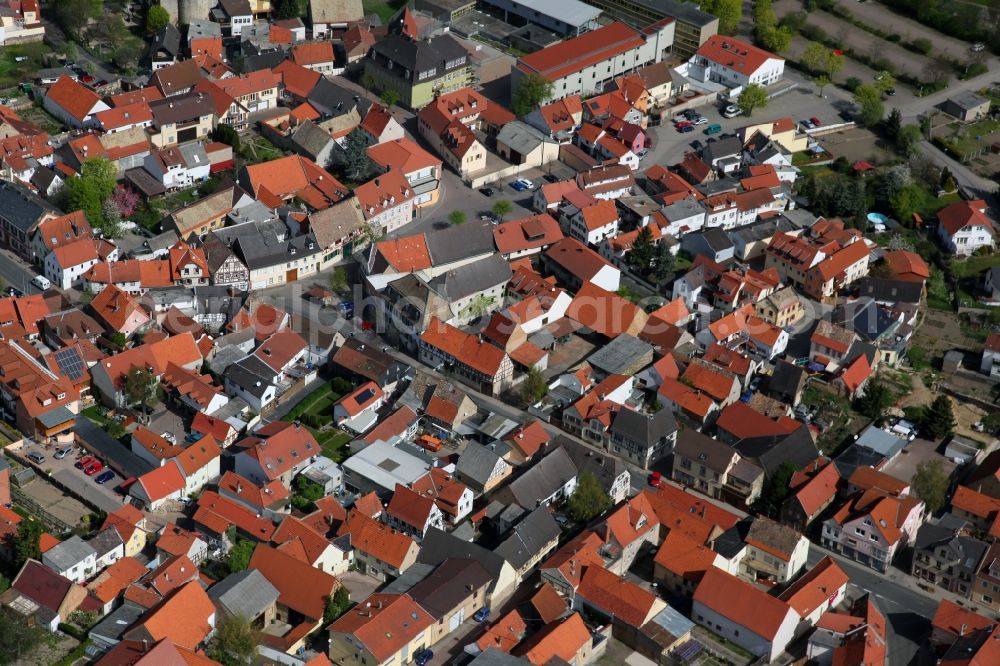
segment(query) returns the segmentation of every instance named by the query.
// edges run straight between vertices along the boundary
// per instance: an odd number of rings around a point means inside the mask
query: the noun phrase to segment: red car
[[[91,75],[87,74],[86,74],[79,78],[81,82],[87,84],[93,83],[95,81],[95,77]]]
[[[653,471],[649,477],[649,484],[651,487],[658,488],[661,486],[661,473],[657,471]]]
[[[680,128],[686,126],[690,126],[693,124],[689,121],[685,120],[683,120],[675,122],[675,127]]]
[[[98,473],[104,468],[103,464],[97,461],[94,461],[83,469],[84,473],[88,476],[92,476]]]
[[[816,116],[810,118],[810,121],[817,127],[821,127],[822,123]]]
[[[91,456],[86,456],[78,460],[75,464],[76,468],[83,469],[96,461],[96,459]]]

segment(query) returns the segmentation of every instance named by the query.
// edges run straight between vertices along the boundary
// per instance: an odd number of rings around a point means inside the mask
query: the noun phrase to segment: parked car
[[[550,183],[555,183],[560,181],[559,177],[553,174],[549,173],[550,174],[545,174],[543,177],[546,181]]]
[[[692,123],[688,120],[681,120],[679,119],[674,121],[676,122],[674,123],[676,127],[680,127],[682,126],[689,125]]]
[[[819,127],[823,125],[822,124],[821,120],[814,116],[809,119],[813,124],[815,127]]]
[[[648,482],[651,487],[658,488],[661,486],[662,480],[662,474],[658,471],[653,471],[649,476]]]
[[[694,125],[703,125],[708,123],[708,119],[703,116],[699,116],[692,121]]]
[[[85,456],[79,460],[75,463],[75,467],[79,469],[83,469],[91,464],[97,460],[93,456]]]
[[[96,460],[82,470],[88,476],[93,476],[99,472],[104,469],[103,464],[97,461]]]
[[[695,150],[700,152],[702,149],[704,145],[700,140],[695,140],[690,143],[691,148]]]
[[[530,180],[525,178],[522,178],[518,179],[527,189],[532,190],[535,188],[534,182]]]
[[[73,452],[73,447],[69,446],[57,449],[54,455],[55,459],[59,460],[63,459]]]
[[[488,197],[492,197],[495,193],[494,188],[487,186],[479,189],[480,192],[484,195]]]
[[[477,611],[473,616],[474,622],[480,623],[486,620],[490,615],[490,608],[484,607]]]
[[[94,478],[95,482],[102,485],[107,483],[115,478],[115,473],[111,470],[106,470]]]
[[[433,657],[433,651],[429,649],[425,649],[417,654],[414,661],[417,666],[425,666]]]
[[[895,96],[897,91],[893,88],[888,88],[890,89],[886,90],[886,95],[890,96]]]
[[[801,120],[801,125],[806,129],[814,129],[815,127],[814,122],[813,124],[811,120],[803,120],[802,122]]]
[[[717,124],[712,124],[707,127],[703,132],[708,136],[712,136],[712,135],[721,133],[722,129],[721,125],[716,123]],[[709,139],[710,143],[713,139]]]
[[[519,192],[523,192],[529,188],[520,180],[515,180],[510,183],[510,186],[515,190]]]
[[[44,454],[37,452],[29,452],[26,457],[37,464],[40,464],[44,462],[45,458]]]
[[[722,111],[722,116],[725,118],[733,118],[741,114],[739,107],[735,105],[730,104],[725,107]]]
[[[980,42],[976,42],[970,46],[970,50],[974,52],[980,52],[986,49],[985,44]]]
[[[690,124],[686,124],[685,126],[678,128],[678,131],[682,133],[687,133],[692,132],[696,129]]]
[[[644,148],[639,150],[636,154],[637,156],[640,160],[644,158],[648,155],[649,151],[648,149]]]
[[[12,297],[19,297],[23,296],[23,291],[20,290],[10,285],[7,290],[8,295]]]

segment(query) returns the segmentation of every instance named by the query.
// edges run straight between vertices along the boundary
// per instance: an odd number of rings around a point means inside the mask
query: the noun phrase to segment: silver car
[[[57,449],[54,455],[55,459],[59,460],[63,459],[73,452],[73,447],[62,447],[64,448]]]

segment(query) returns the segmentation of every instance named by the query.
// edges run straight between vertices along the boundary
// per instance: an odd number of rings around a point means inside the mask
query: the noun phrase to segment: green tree
[[[255,548],[255,544],[248,540],[237,537],[228,554],[227,561],[227,567],[230,574],[239,572],[247,569]]]
[[[770,51],[777,53],[785,52],[791,44],[793,37],[791,29],[786,26],[771,27],[760,35],[760,40],[763,46]]]
[[[215,633],[210,643],[207,651],[210,658],[226,666],[238,666],[250,663],[257,652],[257,647],[262,641],[260,634],[247,617],[240,614],[223,616],[216,624]]]
[[[580,475],[576,486],[568,501],[568,511],[573,520],[580,522],[586,522],[597,516],[611,505],[611,500],[601,487],[595,475],[588,471]]]
[[[509,200],[501,199],[494,204],[491,210],[494,215],[501,220],[507,215],[511,213],[513,209],[512,205]]]
[[[928,55],[933,49],[933,43],[930,39],[924,38],[917,38],[912,41],[911,44],[916,50],[924,55]]]
[[[949,397],[940,394],[933,401],[925,412],[921,427],[924,433],[929,439],[936,441],[944,438],[952,434],[956,424],[951,401]]]
[[[530,405],[534,404],[546,396],[548,390],[548,386],[541,370],[532,367],[528,372],[526,377],[521,386],[521,397],[525,404]]]
[[[830,77],[824,74],[822,74],[815,77],[814,81],[818,88],[818,93],[822,98],[823,91],[831,82]]]
[[[512,96],[512,110],[519,117],[525,116],[552,96],[552,82],[538,74],[529,74],[521,79]]]
[[[155,33],[165,26],[170,22],[170,17],[168,11],[163,7],[159,5],[153,5],[147,10],[146,23],[146,28],[149,33]]]
[[[832,49],[818,42],[811,42],[803,52],[802,59],[803,64],[815,75],[824,75],[831,77],[843,69],[844,63],[844,56],[835,54]]]
[[[347,136],[338,152],[338,160],[342,167],[345,177],[349,180],[356,182],[364,182],[372,170],[372,164],[367,151],[368,146],[366,136],[360,128],[355,128]]]
[[[742,18],[742,14],[743,4],[742,0],[704,0],[701,4],[701,9],[719,18],[719,32],[725,34],[733,34],[737,29]]]
[[[878,89],[873,86],[865,84],[858,87],[854,93],[854,101],[860,108],[858,119],[861,124],[866,127],[873,127],[881,121],[885,112],[884,105],[882,101],[882,94]]]
[[[106,430],[107,434],[113,439],[119,440],[127,433],[126,429],[120,422],[112,420],[107,423]]]
[[[116,346],[120,348],[124,348],[127,343],[127,338],[125,334],[119,331],[117,331],[110,336],[110,341]]]
[[[40,539],[45,530],[43,524],[32,518],[26,518],[19,523],[13,541],[13,558],[10,571],[12,580],[29,559],[41,560]]]
[[[652,266],[655,249],[651,230],[649,226],[644,226],[639,231],[627,256],[628,264],[642,276],[649,272]]]
[[[902,127],[902,115],[898,108],[893,108],[885,119],[883,127],[886,135],[891,141],[895,142]]]
[[[450,224],[457,226],[465,223],[466,219],[466,214],[462,211],[457,209],[450,212],[448,216],[448,220]]]
[[[894,399],[890,390],[879,376],[871,378],[865,387],[862,396],[855,401],[855,409],[861,414],[873,420],[877,424],[881,423],[886,411],[891,405]]]
[[[231,126],[224,123],[219,123],[212,132],[212,140],[224,143],[232,147],[234,151],[238,152],[240,148],[240,140],[239,133]]]
[[[390,107],[396,105],[400,99],[400,95],[398,91],[391,88],[387,88],[381,92],[379,96],[386,105]]]
[[[790,493],[789,487],[792,475],[796,472],[796,466],[790,462],[785,461],[771,475],[767,477],[760,496],[754,506],[755,510],[772,518],[777,518],[784,502]]]
[[[898,151],[901,155],[907,158],[915,156],[919,151],[919,147],[923,137],[919,126],[915,124],[909,124],[902,127],[897,135],[895,144]]]
[[[102,232],[105,238],[112,239],[120,238],[124,235],[123,220],[118,208],[111,197],[105,199],[102,205],[101,221],[97,225]]]
[[[299,9],[297,0],[276,0],[273,4],[273,13],[275,18],[280,19],[289,19],[299,17]]]
[[[881,70],[876,76],[876,80],[874,83],[874,87],[882,94],[884,94],[895,87],[896,81],[892,74],[885,70]]]
[[[346,290],[348,286],[348,278],[346,269],[343,267],[336,267],[331,274],[329,278],[329,284],[330,288],[333,292],[340,293]]]
[[[916,495],[926,504],[929,513],[934,514],[944,505],[949,485],[948,477],[943,468],[942,460],[928,460],[918,464],[915,473],[911,480],[911,486]]]
[[[670,249],[666,242],[661,242],[656,245],[653,261],[654,262],[652,275],[658,281],[665,279],[674,271],[676,263],[676,258]]]
[[[88,23],[89,18],[98,14],[95,10],[95,4],[90,0],[61,0],[52,4],[56,20],[67,33],[74,36],[79,36],[82,30]]]
[[[53,636],[36,623],[25,622],[23,617],[5,607],[0,610],[0,666],[4,666],[21,662],[23,657],[26,662],[29,656],[35,649],[44,643],[50,642]]]
[[[340,585],[332,596],[327,598],[327,603],[324,610],[323,625],[325,627],[337,620],[341,616],[351,607],[352,603],[350,598],[350,594],[346,587]]]
[[[751,116],[755,108],[764,108],[768,105],[769,97],[766,90],[763,86],[754,83],[746,86],[737,98],[737,105],[745,116]]]
[[[100,226],[103,219],[102,210],[104,201],[113,195],[117,179],[117,169],[112,162],[104,158],[94,157],[84,161],[81,167],[79,177],[71,178],[66,181],[65,187],[68,193],[67,203],[70,210],[83,210],[92,226]]]
[[[129,370],[124,382],[124,395],[129,406],[148,405],[154,402],[157,386],[156,376],[146,367],[135,366]]]

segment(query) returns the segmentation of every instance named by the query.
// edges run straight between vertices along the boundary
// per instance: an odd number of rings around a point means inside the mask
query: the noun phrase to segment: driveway
[[[84,416],[78,416],[76,422],[75,433],[78,437],[78,443],[100,459],[124,478],[139,476],[153,469],[152,465],[134,454],[120,442],[112,438],[96,424]]]
[[[81,454],[81,447],[73,446],[73,452],[61,460],[54,457],[55,447],[45,448],[36,442],[25,445],[24,453],[39,452],[46,456],[41,468],[48,470],[52,478],[72,493],[109,514],[122,506],[124,499],[113,490],[124,480],[117,473],[115,478],[105,484],[97,484],[93,477],[87,476],[82,470],[75,468],[75,463],[87,453]]]

